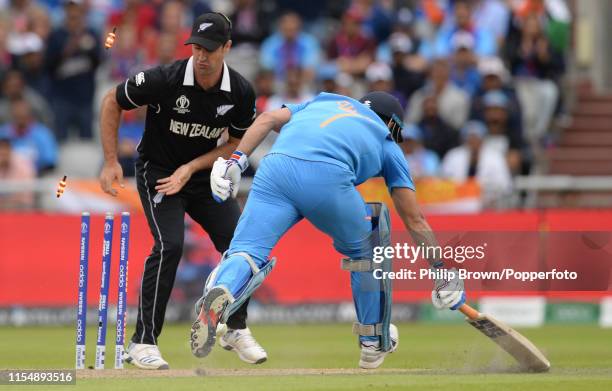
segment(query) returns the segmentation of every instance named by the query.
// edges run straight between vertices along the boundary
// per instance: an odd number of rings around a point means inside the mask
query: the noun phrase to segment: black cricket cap
[[[194,22],[191,35],[185,42],[185,45],[192,44],[196,44],[210,51],[214,51],[229,40],[231,36],[231,22],[224,14],[214,12],[201,14]]]
[[[404,125],[402,119],[404,115],[403,109],[397,98],[387,92],[379,91],[374,91],[368,93],[359,100],[362,103],[367,106],[373,111],[389,126],[389,121],[393,119],[393,123],[390,129],[393,139],[397,142],[402,142],[401,131]]]

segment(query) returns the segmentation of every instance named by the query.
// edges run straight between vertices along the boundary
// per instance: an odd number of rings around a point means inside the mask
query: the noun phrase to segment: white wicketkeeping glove
[[[432,292],[432,301],[434,306],[439,309],[443,309],[447,308],[453,310],[455,310],[465,303],[466,298],[464,288],[464,282],[459,278],[459,274],[455,267],[447,270],[446,278],[436,279],[434,285],[434,289]],[[452,278],[448,278],[451,276],[450,272],[454,273]]]
[[[226,200],[230,197],[235,198],[238,192],[241,178],[241,174],[248,166],[247,156],[243,153],[236,150],[228,161],[220,157],[214,163],[211,173],[210,182],[213,198],[218,202],[222,202]]]

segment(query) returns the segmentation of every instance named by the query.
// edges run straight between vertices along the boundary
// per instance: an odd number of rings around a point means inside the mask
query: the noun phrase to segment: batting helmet
[[[362,103],[367,106],[380,117],[390,130],[393,140],[399,143],[403,141],[401,133],[404,126],[402,119],[404,115],[403,109],[397,98],[387,92],[379,91],[374,91],[368,93],[359,100]]]

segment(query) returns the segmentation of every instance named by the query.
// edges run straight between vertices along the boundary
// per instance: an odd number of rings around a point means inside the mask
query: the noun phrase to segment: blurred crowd
[[[209,10],[224,12],[233,21],[232,49],[226,61],[254,83],[258,112],[280,107],[284,102],[301,102],[324,90],[358,98],[367,90],[385,90],[395,95],[406,109],[403,149],[415,179],[433,177],[479,181],[486,198],[493,200],[511,191],[513,175],[530,174],[539,151],[546,144],[556,119],[563,115],[561,85],[570,35],[571,13],[564,0],[185,0],[0,0],[0,179],[36,177],[53,170],[58,163],[58,149],[69,140],[96,140],[96,99],[109,88],[141,70],[190,56],[191,48],[183,45],[194,17]],[[126,176],[133,175],[133,159],[144,125],[144,108],[125,113],[120,130],[120,155]],[[113,48],[105,51],[103,43],[107,33],[116,27],[117,38]],[[253,157],[255,165],[266,149],[265,145]]]

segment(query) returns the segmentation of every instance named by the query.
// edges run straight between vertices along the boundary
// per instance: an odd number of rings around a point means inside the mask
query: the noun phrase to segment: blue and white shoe
[[[125,352],[125,362],[130,363],[141,369],[156,370],[165,370],[169,369],[169,364],[162,358],[161,353],[156,345],[146,344],[138,344],[130,342]]]

